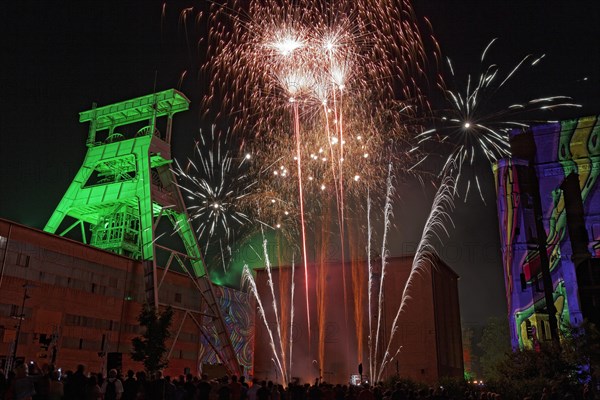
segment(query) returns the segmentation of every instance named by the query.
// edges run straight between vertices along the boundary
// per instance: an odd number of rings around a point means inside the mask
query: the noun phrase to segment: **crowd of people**
[[[396,382],[392,387],[381,384],[372,386],[365,384],[359,386],[323,383],[317,380],[314,384],[301,384],[292,381],[287,387],[268,381],[254,379],[250,382],[246,382],[245,377],[225,376],[219,379],[209,379],[207,375],[203,375],[199,378],[189,374],[172,378],[157,372],[149,377],[143,372],[135,373],[130,369],[124,377],[115,369],[111,369],[106,377],[101,374],[87,374],[83,365],[79,365],[76,371],[68,371],[63,374],[49,366],[40,369],[35,365],[18,365],[6,378],[0,369],[0,400],[459,400],[456,396],[451,397],[443,387],[414,389],[404,383]],[[502,400],[500,395],[477,388],[462,393],[458,398],[466,400]],[[549,393],[543,393],[541,400],[553,400]],[[584,400],[593,400],[593,398],[583,395]]]

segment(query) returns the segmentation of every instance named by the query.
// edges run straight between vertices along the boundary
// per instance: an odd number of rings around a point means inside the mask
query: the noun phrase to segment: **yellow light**
[[[357,181],[361,178],[360,177],[359,175],[355,175],[354,178],[355,181]]]
[[[326,188],[324,184],[321,185],[321,190],[325,190],[325,188]]]

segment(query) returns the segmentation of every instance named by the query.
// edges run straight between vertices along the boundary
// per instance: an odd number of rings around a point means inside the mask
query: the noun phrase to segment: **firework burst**
[[[532,99],[528,101],[499,107],[492,99],[508,85],[522,69],[535,67],[544,57],[525,56],[505,75],[501,73],[500,68],[497,64],[486,65],[486,56],[496,39],[494,39],[486,47],[481,56],[481,72],[477,79],[468,74],[464,90],[450,90],[443,82],[438,85],[445,95],[449,108],[435,112],[433,123],[434,127],[417,136],[419,146],[423,147],[432,142],[442,144],[449,147],[446,160],[442,168],[441,175],[451,174],[456,177],[455,189],[461,180],[465,178],[467,186],[464,198],[466,202],[471,187],[475,185],[482,200],[484,200],[478,176],[474,173],[469,177],[463,177],[464,166],[472,167],[480,160],[484,159],[491,164],[510,154],[508,139],[508,131],[517,128],[526,128],[533,123],[549,122],[545,120],[533,120],[530,116],[535,112],[546,111],[561,107],[579,107],[579,105],[571,103],[568,96],[556,96]],[[451,59],[446,59],[452,81],[457,81]]]
[[[208,56],[204,71],[213,78],[202,106],[220,121],[230,125],[234,134],[247,140],[253,156],[251,175],[257,177],[252,203],[264,224],[282,229],[299,244],[305,274],[308,278],[307,238],[326,244],[337,224],[341,248],[341,261],[344,265],[347,226],[353,213],[359,212],[367,194],[376,201],[389,198],[387,176],[397,176],[410,171],[418,157],[418,151],[413,151],[412,140],[419,131],[413,122],[431,109],[421,91],[427,68],[424,45],[410,5],[406,0],[391,2],[374,0],[329,2],[311,0],[300,3],[277,0],[255,0],[248,2],[232,0],[221,4],[213,3],[209,19]],[[323,293],[317,295],[319,339],[321,343],[325,332]],[[307,278],[305,288],[309,351],[311,339],[311,320]],[[346,326],[348,318],[345,269],[342,269]],[[322,345],[319,349],[319,363],[323,364]],[[324,281],[323,264],[318,278]]]
[[[333,5],[314,0],[301,6],[271,1],[255,1],[242,8],[235,2],[225,7],[215,7],[211,14],[211,44],[207,68],[216,77],[205,100],[207,110],[218,107],[220,114],[234,125],[234,132],[249,138],[255,160],[255,171],[262,176],[256,192],[263,194],[263,220],[273,227],[284,226],[296,234],[301,230],[287,216],[317,218],[333,203],[337,204],[341,224],[345,200],[364,197],[368,187],[373,198],[383,198],[387,163],[392,161],[396,171],[407,171],[420,155],[410,152],[410,139],[418,131],[412,127],[418,109],[427,110],[428,105],[420,91],[419,77],[424,78],[425,58],[419,32],[408,4],[392,9],[376,1],[358,5],[351,2],[341,2]],[[306,206],[301,214],[298,210],[304,198]],[[301,141],[298,155],[296,130]],[[301,184],[303,196],[297,195]]]
[[[205,243],[205,255],[219,257],[225,269],[226,259],[225,254],[230,254],[233,242],[241,237],[248,229],[252,229],[254,218],[246,210],[245,202],[250,201],[256,182],[248,172],[252,159],[251,153],[244,152],[244,143],[236,143],[229,133],[222,133],[213,126],[209,136],[200,132],[200,139],[194,145],[194,157],[188,159],[185,168],[176,163],[175,173],[180,177],[180,186],[189,203],[190,220],[194,223],[199,241]]]

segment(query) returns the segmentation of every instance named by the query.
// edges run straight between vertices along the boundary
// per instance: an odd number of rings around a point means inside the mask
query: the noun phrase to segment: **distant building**
[[[552,333],[568,325],[578,325],[585,319],[600,323],[600,186],[597,179],[600,174],[600,120],[594,116],[535,126],[523,131],[513,131],[510,136],[512,157],[499,161],[495,167],[498,211],[510,329],[513,347],[531,348],[544,341],[553,339]]]
[[[384,299],[382,311],[381,334],[376,358],[380,364],[387,347],[392,357],[380,378],[386,379],[395,375],[423,382],[436,383],[440,377],[462,377],[464,373],[460,315],[457,283],[458,275],[439,258],[414,277],[408,293],[409,297],[397,323],[397,330],[389,346],[392,326],[402,299],[403,291],[411,270],[413,256],[388,258],[383,288]],[[295,267],[294,280],[293,361],[291,375],[301,378],[305,382],[313,382],[317,378],[330,382],[348,382],[351,375],[358,374],[358,364],[363,363],[363,375],[369,376],[367,267],[365,261],[343,264],[333,262],[318,266],[309,265],[309,292],[311,321],[322,319],[323,329],[320,335],[318,326],[313,322],[310,331],[310,341],[307,327],[304,267]],[[269,336],[258,312],[255,320],[256,334],[254,357],[254,373],[257,378],[277,380]],[[291,267],[282,267],[271,270],[282,327],[285,337],[289,337],[289,313],[290,295],[282,302],[279,293],[290,293]],[[257,288],[272,332],[277,336],[271,293],[268,284],[268,273],[264,270],[257,270]],[[377,318],[377,297],[381,274],[376,265],[371,313],[374,320],[374,331]],[[320,315],[317,305],[320,296],[317,295],[318,279],[326,283],[324,299],[324,315]],[[353,289],[351,276],[353,269],[361,284]],[[319,360],[319,342],[323,343],[324,360]],[[342,267],[346,269],[346,294],[343,287]],[[360,293],[357,300],[351,293]],[[316,271],[322,271],[320,279]],[[346,295],[346,308],[343,302]]]

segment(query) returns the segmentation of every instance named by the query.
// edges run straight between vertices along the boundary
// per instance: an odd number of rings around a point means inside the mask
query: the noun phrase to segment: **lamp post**
[[[24,290],[21,308],[20,313],[18,316],[19,321],[17,325],[16,333],[11,360],[13,365],[16,359],[20,333],[21,332],[22,322],[24,319],[24,308],[26,300],[30,298],[27,293],[29,289],[35,286],[26,282],[23,286]]]

